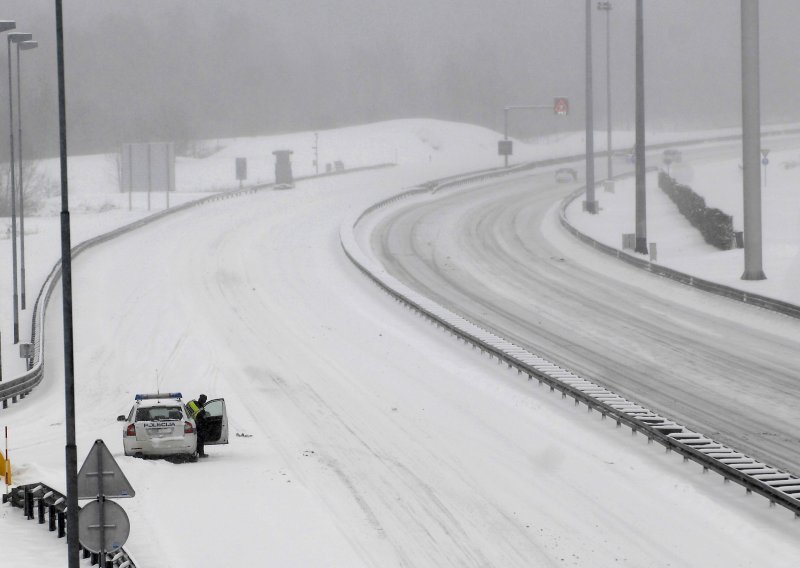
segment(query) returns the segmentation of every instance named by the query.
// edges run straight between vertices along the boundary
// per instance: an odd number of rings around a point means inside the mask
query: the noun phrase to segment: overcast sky
[[[502,131],[502,107],[511,104],[549,104],[555,96],[569,96],[572,113],[565,119],[540,111],[513,116],[511,134],[526,137],[543,131],[582,129],[584,113],[584,1],[580,0],[254,0],[64,0],[69,153],[109,150],[122,142],[223,137],[318,129],[393,118],[431,117],[475,123]],[[645,2],[647,113],[649,128],[735,126],[740,123],[740,2],[736,0],[671,0]],[[41,48],[22,54],[25,154],[56,155],[58,150],[54,0],[3,0],[0,18],[17,20],[17,31],[32,31]],[[764,122],[800,120],[796,94],[800,88],[800,3],[795,0],[761,1],[762,115]],[[611,0],[612,74],[615,125],[633,127],[634,0]],[[595,72],[595,116],[598,129],[605,126],[605,16],[593,8]],[[2,99],[7,106],[7,66],[2,56]],[[0,132],[8,132],[8,112],[0,112]]]

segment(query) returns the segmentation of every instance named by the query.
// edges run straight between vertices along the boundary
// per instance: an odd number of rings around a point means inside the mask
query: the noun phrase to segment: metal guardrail
[[[567,161],[575,157],[531,163],[517,169],[483,171],[427,183],[377,203],[340,226],[340,243],[347,257],[370,279],[404,305],[416,311],[464,342],[485,353],[532,379],[536,378],[540,385],[547,384],[551,391],[559,390],[563,397],[572,397],[576,404],[585,404],[589,411],[598,410],[603,418],[609,416],[616,420],[618,426],[624,425],[647,436],[649,442],[656,441],[665,447],[702,466],[704,472],[711,470],[744,487],[748,493],[754,492],[768,499],[771,506],[778,504],[793,512],[796,518],[800,517],[800,476],[770,466],[660,415],[603,387],[520,347],[473,322],[448,310],[400,282],[362,250],[355,237],[356,227],[365,217],[379,209],[407,198],[466,183],[479,182],[524,170]],[[579,188],[564,200],[565,205],[584,192],[586,188]],[[632,258],[633,263],[658,273],[649,267],[649,262]],[[612,254],[618,251],[597,243]],[[573,234],[580,235],[573,227]]]
[[[23,509],[23,513],[28,520],[36,519],[39,525],[47,524],[49,532],[55,532],[58,539],[65,537],[69,529],[66,512],[67,504],[66,496],[43,483],[33,483],[14,487],[8,495],[3,495],[3,503],[10,502],[11,506]],[[100,555],[89,551],[81,546],[80,550],[82,558],[90,560],[90,565],[98,565],[104,568],[136,568],[136,563],[127,551],[121,546],[119,550],[106,553],[105,563],[101,563]]]
[[[747,292],[728,286],[716,283],[651,262],[642,255],[628,253],[600,242],[581,232],[569,223],[566,217],[566,210],[570,203],[586,190],[583,186],[562,202],[559,215],[560,224],[578,239],[598,250],[632,265],[652,273],[701,290],[796,318],[800,318],[800,306],[758,294]]]

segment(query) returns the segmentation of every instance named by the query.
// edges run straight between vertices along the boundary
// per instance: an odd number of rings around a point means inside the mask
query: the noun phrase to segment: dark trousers
[[[198,455],[200,455],[204,454],[204,436],[202,436],[198,431],[197,438],[197,451]]]

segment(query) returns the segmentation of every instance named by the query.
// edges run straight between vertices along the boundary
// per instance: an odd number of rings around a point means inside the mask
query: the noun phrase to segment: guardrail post
[[[25,517],[29,520],[33,520],[33,495],[28,486],[24,487],[23,505]]]
[[[38,524],[45,524],[45,504],[44,499],[40,497],[38,500],[37,508],[38,510]]]
[[[48,505],[48,529],[51,533],[56,530],[56,509],[54,505]]]
[[[65,525],[65,514],[62,510],[57,513],[57,538],[64,538],[66,534]]]

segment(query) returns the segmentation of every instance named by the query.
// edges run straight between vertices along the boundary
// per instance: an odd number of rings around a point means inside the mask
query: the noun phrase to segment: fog
[[[69,152],[74,154],[109,150],[124,142],[228,137],[326,128],[403,117],[429,117],[474,123],[502,131],[503,106],[515,104],[549,104],[556,95],[570,97],[571,114],[563,119],[542,111],[515,114],[509,132],[519,137],[584,128],[584,2],[579,0],[416,0],[238,0],[234,3],[206,0],[64,0],[64,20]],[[740,124],[740,53],[739,0],[672,0],[645,3],[646,101],[648,128],[703,128]],[[25,156],[53,156],[58,150],[54,0],[3,0],[0,18],[17,20],[17,31],[32,32],[40,48],[21,53]],[[796,0],[761,1],[762,115],[764,123],[800,120],[796,94],[800,88],[798,68],[800,5]],[[634,0],[611,0],[613,112],[615,128],[633,128]],[[595,10],[592,0],[596,128],[605,128],[605,14]],[[3,53],[0,92],[7,108],[7,64]],[[8,112],[0,110],[0,133],[8,133]],[[0,153],[8,155],[8,136],[0,134]]]

